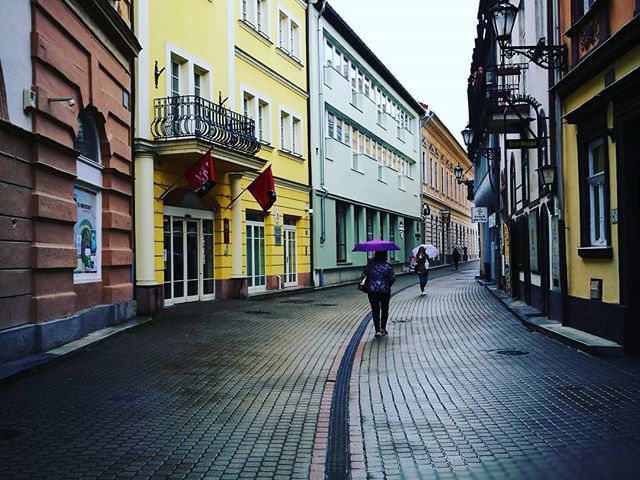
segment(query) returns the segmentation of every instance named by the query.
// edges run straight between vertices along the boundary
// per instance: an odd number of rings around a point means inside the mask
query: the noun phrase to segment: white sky
[[[478,0],[328,0],[332,6],[412,95],[417,100],[427,104],[436,113],[463,146],[460,132],[468,122],[467,96],[466,91],[474,41],[476,33]]]

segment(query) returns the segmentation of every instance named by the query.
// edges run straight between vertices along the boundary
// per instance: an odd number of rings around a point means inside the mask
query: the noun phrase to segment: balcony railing
[[[521,75],[523,70],[528,68],[528,64],[490,65],[477,73],[470,80],[468,91],[470,115],[470,123],[473,128],[480,129],[485,121],[484,117],[498,112],[508,105],[507,99],[519,94],[523,94],[523,85]]]
[[[195,95],[186,95],[154,99],[154,119],[151,126],[152,133],[156,139],[163,139],[194,138],[206,140],[222,147],[248,154],[253,155],[260,150],[260,143],[256,137],[254,120],[249,118]]]

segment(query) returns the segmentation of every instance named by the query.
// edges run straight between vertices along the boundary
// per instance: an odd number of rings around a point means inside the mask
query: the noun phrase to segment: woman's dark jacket
[[[364,273],[367,278],[366,284],[368,292],[390,293],[391,287],[395,280],[395,275],[393,269],[389,263],[385,262],[377,262],[371,259],[365,268]]]

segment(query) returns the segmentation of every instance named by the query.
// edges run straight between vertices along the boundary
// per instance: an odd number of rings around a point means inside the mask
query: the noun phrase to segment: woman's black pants
[[[372,315],[376,333],[382,330],[386,330],[388,316],[390,297],[390,293],[376,292],[369,292],[368,296],[372,311]]]

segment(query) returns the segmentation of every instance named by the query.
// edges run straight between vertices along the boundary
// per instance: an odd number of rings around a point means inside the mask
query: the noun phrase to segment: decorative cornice
[[[309,98],[309,97],[306,91],[284,77],[274,70],[258,60],[254,57],[237,46],[236,45],[235,50],[236,56],[242,59],[268,76],[300,96],[306,100]]]

